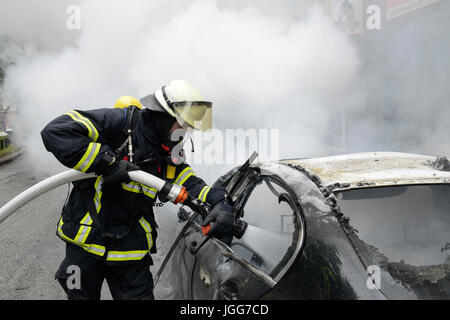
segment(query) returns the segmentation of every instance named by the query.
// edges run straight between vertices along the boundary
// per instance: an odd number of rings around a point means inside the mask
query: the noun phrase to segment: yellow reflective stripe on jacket
[[[75,238],[74,239],[75,242],[78,242],[84,244],[92,228],[92,227],[89,226],[93,223],[93,221],[90,216],[89,212],[87,212],[83,219],[80,222],[81,225]]]
[[[97,215],[100,211],[101,209],[101,205],[102,189],[103,178],[102,176],[98,176],[96,180],[94,185],[95,191],[94,199],[94,203],[97,213],[96,211]]]
[[[121,261],[136,260],[140,260],[150,251],[148,250],[136,250],[132,251],[109,251],[107,256],[107,260],[110,261]]]
[[[83,156],[77,164],[73,169],[78,170],[82,172],[86,172],[92,164],[99,152],[101,147],[101,144],[95,142],[91,142],[88,146],[87,150]]]
[[[62,219],[63,218],[61,218],[58,225],[58,229],[57,232],[60,237],[68,242],[69,242],[78,246],[89,252],[97,255],[102,256],[105,254],[106,249],[104,246],[93,244],[87,244],[76,241],[75,240],[70,238],[63,233],[62,228],[62,227],[64,223]]]
[[[154,188],[149,187],[145,185],[141,185],[142,187],[142,192],[146,195],[151,198],[155,198],[157,193],[157,190]]]
[[[211,187],[209,186],[205,186],[205,188],[204,186],[199,194],[198,199],[199,199],[203,202],[206,202],[206,197],[209,192],[211,189]]]
[[[186,167],[177,177],[173,183],[173,184],[182,185],[189,177],[194,176],[195,176],[195,174],[191,168],[192,167]]]
[[[84,244],[81,246],[84,250],[97,255],[103,256],[105,253],[106,249],[104,246],[92,244]]]
[[[123,189],[132,192],[137,193],[141,193],[141,187],[139,183],[132,181],[129,183],[121,183]]]
[[[86,251],[94,254],[102,256],[106,253],[106,249],[104,246],[93,244],[86,244],[85,242],[92,228],[91,226],[93,221],[88,211],[80,222],[80,227],[74,239],[72,239],[64,234],[62,230],[63,221],[62,218],[60,220],[57,233],[61,238],[82,248]],[[100,200],[102,195],[101,186],[104,179],[100,176],[99,178],[98,176],[94,185],[96,191],[94,197],[94,201],[97,212],[92,214],[98,214],[101,208]]]
[[[136,193],[143,193],[149,197],[151,198],[155,198],[157,193],[157,190],[149,187],[140,183],[138,183],[133,181],[129,183],[122,183],[122,188],[125,190]]]
[[[153,242],[151,234],[152,230],[151,226],[148,222],[144,217],[141,217],[141,219],[139,221],[142,227],[146,232],[147,241],[148,245],[148,249],[149,251],[152,247],[153,246]]]
[[[90,120],[74,110],[64,114],[70,116],[73,120],[78,122],[84,125],[88,130],[88,134],[89,138],[95,142],[98,139],[99,135],[97,130]]]
[[[139,221],[140,224],[145,231],[147,239],[148,247],[146,250],[141,250],[119,251],[109,251],[107,255],[107,261],[119,261],[140,260],[149,252],[153,245],[152,235],[151,234],[152,230],[151,226],[145,218],[141,217]]]

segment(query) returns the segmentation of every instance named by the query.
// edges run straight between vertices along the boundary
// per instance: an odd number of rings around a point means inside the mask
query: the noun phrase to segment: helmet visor
[[[176,116],[178,122],[182,127],[186,129],[191,128],[196,130],[206,131],[212,129],[212,103],[205,101],[184,101],[182,102],[174,102],[172,103]]]

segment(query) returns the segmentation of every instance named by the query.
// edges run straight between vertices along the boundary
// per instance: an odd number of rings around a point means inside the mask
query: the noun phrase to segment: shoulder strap
[[[138,108],[134,106],[128,106],[130,107],[126,108],[125,117],[126,115],[126,121],[125,125],[122,130],[124,134],[128,134],[128,131],[134,129],[136,125],[139,113],[139,108]]]
[[[120,146],[115,150],[116,154],[122,156],[123,152],[127,153],[126,149],[128,144],[131,143],[132,139],[132,134],[131,134],[135,127],[138,119],[140,109],[134,106],[130,106],[127,108],[125,108],[125,117],[124,121],[125,123],[121,129],[121,133],[124,139]]]

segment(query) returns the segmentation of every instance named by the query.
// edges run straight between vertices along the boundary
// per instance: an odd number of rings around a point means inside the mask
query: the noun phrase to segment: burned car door
[[[191,274],[187,282],[190,288],[189,299],[259,299],[273,288],[281,277],[289,268],[300,252],[304,238],[304,226],[300,208],[293,192],[283,181],[275,176],[264,176],[259,174],[257,170],[250,169],[239,184],[233,186],[233,174],[219,182],[229,189],[234,188],[232,195],[236,212],[249,225],[241,239],[235,238],[229,246],[214,238],[205,238],[201,233],[199,221],[195,222],[186,239],[187,245],[194,260],[192,266]]]

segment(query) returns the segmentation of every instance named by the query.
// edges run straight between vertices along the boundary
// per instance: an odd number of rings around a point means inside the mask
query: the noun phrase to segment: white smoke
[[[214,126],[222,130],[231,128],[280,129],[280,158],[313,156],[326,153],[325,131],[329,118],[325,100],[345,94],[357,76],[359,62],[350,40],[335,28],[321,8],[303,4],[289,7],[286,2],[249,1],[245,2],[191,1],[184,0],[172,1],[110,1],[91,0],[76,2],[81,8],[81,30],[66,29],[66,3],[59,3],[50,12],[50,2],[31,4],[24,10],[26,18],[20,23],[3,13],[2,32],[27,49],[7,71],[5,86],[9,99],[16,104],[19,112],[16,123],[22,142],[30,157],[30,163],[37,171],[51,173],[63,171],[62,167],[44,147],[39,132],[53,118],[74,108],[84,109],[112,107],[118,97],[125,94],[140,97],[152,92],[173,79],[186,79],[199,88],[207,99],[214,102]],[[173,232],[169,232],[176,223],[176,216],[166,214],[176,209],[171,205],[155,210],[162,231],[158,240],[160,253],[154,257],[157,266],[173,240]],[[197,175],[211,182],[235,165],[194,166]],[[7,6],[17,11],[22,7],[11,0]]]
[[[85,109],[111,106],[120,95],[126,94],[140,97],[153,91],[172,80],[182,78],[194,83],[214,105],[214,126],[220,129],[233,128],[280,129],[280,157],[303,157],[327,153],[323,137],[328,120],[327,107],[323,104],[324,98],[342,95],[357,76],[358,58],[349,40],[335,28],[319,7],[286,13],[286,3],[281,4],[277,14],[270,15],[268,9],[272,5],[250,1],[245,5],[222,5],[216,1],[172,1],[170,5],[163,1],[83,1],[79,3],[81,11],[81,30],[67,30],[65,21],[69,16],[62,4],[40,19],[34,14],[29,26],[26,18],[19,28],[6,29],[11,37],[23,42],[34,41],[40,48],[45,48],[51,38],[60,46],[36,50],[22,57],[7,73],[6,86],[8,95],[17,105],[19,110],[18,125],[28,131],[23,141],[33,159],[33,164],[39,168],[54,168],[55,161],[43,148],[39,133],[43,126],[53,118],[73,108]],[[202,167],[198,169],[213,180],[224,168],[216,168],[215,172]],[[31,40],[24,37],[29,27],[36,27],[40,34]],[[68,47],[67,42],[71,35],[75,40]]]
[[[60,50],[64,46],[71,45],[78,33],[65,28],[66,24],[67,16],[66,12],[69,5],[79,2],[78,0],[41,0],[37,1],[19,0],[2,0],[0,7],[0,35],[7,36],[16,43],[37,51]]]
[[[448,147],[449,110],[448,105],[448,73],[440,73],[443,78],[435,79],[425,61],[414,61],[413,67],[400,65],[413,73],[400,73],[382,60],[373,62],[369,51],[361,55],[368,63],[361,78],[359,73],[360,59],[350,39],[338,30],[319,6],[311,6],[311,1],[270,0],[171,0],[86,1],[64,0],[2,0],[0,14],[0,36],[5,36],[16,44],[0,52],[0,60],[9,60],[13,56],[14,64],[8,67],[5,82],[5,95],[17,106],[16,131],[29,154],[30,163],[37,171],[51,173],[62,171],[62,166],[44,149],[39,132],[53,118],[73,108],[85,109],[111,107],[119,96],[126,94],[142,97],[174,79],[186,79],[199,88],[207,99],[214,102],[214,126],[222,130],[230,128],[280,129],[280,158],[309,157],[333,153],[329,148],[330,123],[342,122],[341,110],[347,109],[351,114],[346,121],[353,125],[352,140],[347,142],[347,151],[377,151],[381,135],[390,136],[401,147],[402,135],[414,138],[420,144],[419,148],[404,151],[440,150]],[[174,215],[163,216],[174,206],[168,205],[154,211],[161,225],[159,262],[174,238],[169,226],[176,223]],[[373,97],[386,97],[385,108],[399,114],[405,121],[395,121],[388,115],[370,111],[363,103]],[[194,166],[197,175],[211,183],[231,166]],[[81,10],[81,30],[71,30],[67,27],[68,5],[79,5]],[[404,86],[394,93],[389,91],[383,81],[395,75]],[[443,50],[439,58],[448,70],[448,45],[439,38]],[[418,49],[407,39],[399,39],[399,47],[411,45],[411,52]],[[424,36],[426,30],[417,30],[417,40]],[[398,98],[391,106],[389,99],[394,96]],[[439,28],[430,24],[429,29]],[[375,100],[371,105],[378,107]]]

